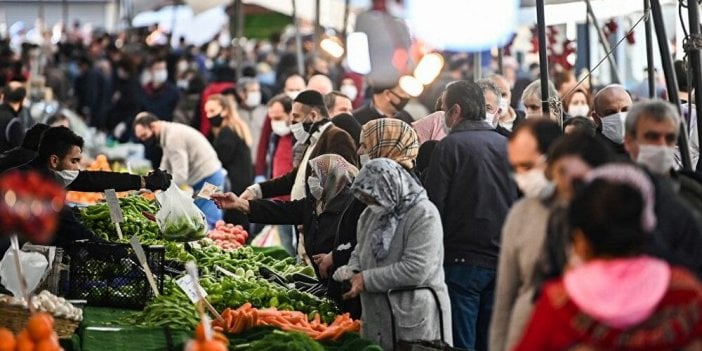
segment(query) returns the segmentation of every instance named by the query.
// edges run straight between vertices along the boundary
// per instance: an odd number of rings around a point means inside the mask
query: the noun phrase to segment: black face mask
[[[4,99],[8,102],[15,103],[22,102],[26,96],[26,89],[24,88],[16,88],[18,89],[11,90],[9,89],[5,90],[4,95]]]
[[[158,144],[158,140],[155,134],[152,134],[152,136],[142,142],[146,147],[148,147],[152,148],[157,146]]]
[[[221,127],[221,126],[223,123],[223,118],[220,114],[214,116],[209,119],[210,123],[213,127]]]
[[[391,101],[392,106],[397,110],[395,111],[402,111],[409,101],[409,98],[400,98],[400,101],[397,103],[395,103]]]

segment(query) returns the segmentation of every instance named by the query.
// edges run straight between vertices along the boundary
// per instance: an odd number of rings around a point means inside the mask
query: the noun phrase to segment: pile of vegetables
[[[260,326],[274,326],[286,331],[294,331],[304,333],[316,340],[327,340],[325,339],[337,340],[342,336],[347,333],[353,332],[358,333],[360,330],[360,322],[352,320],[348,313],[337,316],[331,324],[322,323],[319,314],[315,314],[314,318],[310,322],[305,314],[295,311],[280,311],[275,308],[261,309],[253,308],[249,302],[236,309],[226,309],[222,314],[223,323],[216,321],[212,322],[215,330],[236,334],[253,327]]]
[[[229,341],[226,336],[216,331],[212,331],[211,337],[208,341],[205,329],[205,325],[201,322],[195,330],[195,339],[189,340],[184,349],[184,351],[224,351],[228,350]]]
[[[246,241],[248,238],[248,233],[239,225],[228,224],[221,220],[216,222],[214,229],[209,232],[208,237],[209,239],[213,240],[214,244],[225,250],[237,249],[245,245]]]
[[[38,312],[31,316],[25,328],[16,336],[8,329],[0,328],[0,349],[4,351],[58,351],[63,350],[60,345],[57,333],[54,330],[54,320],[52,316],[45,312]]]
[[[156,222],[152,220],[154,214],[158,209],[154,201],[148,200],[140,196],[133,195],[119,199],[124,218],[124,222],[120,224],[122,231],[125,235],[123,242],[127,242],[132,235],[137,235],[143,244],[163,244],[157,241],[160,237],[159,228]],[[116,229],[110,218],[109,208],[106,203],[102,203],[86,207],[80,211],[80,216],[81,222],[89,228],[96,234],[109,241],[119,242]]]

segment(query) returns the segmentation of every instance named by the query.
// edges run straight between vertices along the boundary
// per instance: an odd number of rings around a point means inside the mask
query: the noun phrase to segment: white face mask
[[[62,171],[53,171],[55,179],[61,184],[64,188],[71,184],[77,177],[80,171],[76,170],[64,170]]]
[[[590,111],[590,109],[588,105],[571,105],[568,109],[568,114],[573,117],[587,117]]]
[[[293,100],[300,94],[300,91],[289,91],[285,93],[285,94]]]
[[[258,106],[261,102],[261,97],[262,99],[261,92],[259,91],[253,91],[248,93],[247,92],[247,97],[245,102],[246,106],[250,107],[254,107]]]
[[[495,115],[496,114],[488,113],[486,111],[486,122],[487,122],[492,125],[494,125]]]
[[[168,73],[167,70],[158,70],[154,72],[153,73],[153,81],[152,79],[153,84],[158,85],[165,83],[168,77]]]
[[[548,190],[552,187],[552,183],[546,178],[543,170],[539,169],[532,169],[523,173],[514,174],[514,178],[517,185],[526,198],[538,198],[544,196]]]
[[[354,101],[358,95],[358,91],[355,85],[342,85],[340,88],[340,92],[345,95],[352,101]]]
[[[370,158],[368,154],[361,154],[360,157],[360,163],[362,167],[370,161]]]
[[[320,179],[315,176],[310,176],[307,180],[311,195],[317,200],[321,200],[323,193],[323,188],[321,185]]]
[[[152,81],[152,75],[149,71],[145,70],[141,75],[140,77],[140,81],[143,87],[144,86],[145,86]]]
[[[295,123],[290,126],[290,129],[294,136],[297,142],[305,142],[309,136],[309,135],[304,129],[304,127],[302,123]]]
[[[499,106],[502,112],[502,115],[504,115],[508,114],[509,108],[509,104],[507,100],[503,98],[502,98],[500,102]]]
[[[288,125],[286,121],[271,121],[272,132],[279,136],[285,136],[291,133],[291,127]]]
[[[639,145],[639,152],[636,161],[647,168],[651,172],[662,175],[668,173],[673,168],[675,161],[675,149],[672,147],[661,145]]]
[[[601,118],[602,128],[602,134],[608,139],[613,142],[617,144],[622,144],[624,139],[625,131],[625,123],[627,112],[621,112]]]

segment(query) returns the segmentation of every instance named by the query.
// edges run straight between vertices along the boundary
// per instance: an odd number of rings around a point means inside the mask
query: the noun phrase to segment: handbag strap
[[[412,291],[424,290],[428,290],[430,292],[434,299],[438,308],[441,340],[445,344],[444,322],[443,318],[443,314],[440,301],[438,295],[433,287],[429,286],[416,286],[414,287],[404,287],[392,289],[389,289],[386,294],[386,298],[389,306],[391,323],[392,327],[392,332],[393,348],[397,344],[396,333],[395,321],[395,317],[391,301],[391,296],[396,293]]]

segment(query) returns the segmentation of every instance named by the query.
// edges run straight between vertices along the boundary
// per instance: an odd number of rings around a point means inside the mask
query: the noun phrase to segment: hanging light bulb
[[[444,64],[444,61],[442,55],[437,53],[431,53],[422,57],[420,61],[414,71],[414,76],[421,84],[427,85],[434,81],[440,74]]]
[[[405,75],[400,78],[399,83],[400,88],[409,95],[413,97],[419,96],[423,92],[424,88],[423,84],[419,80],[413,76]]]
[[[371,73],[371,62],[370,58],[368,36],[362,32],[352,32],[347,37],[347,62],[350,69],[351,70],[357,73],[365,75]]]
[[[331,56],[338,59],[343,56],[344,52],[344,48],[342,44],[339,39],[334,36],[330,36],[332,37],[327,37],[323,39],[320,43],[320,48],[325,52]]]

